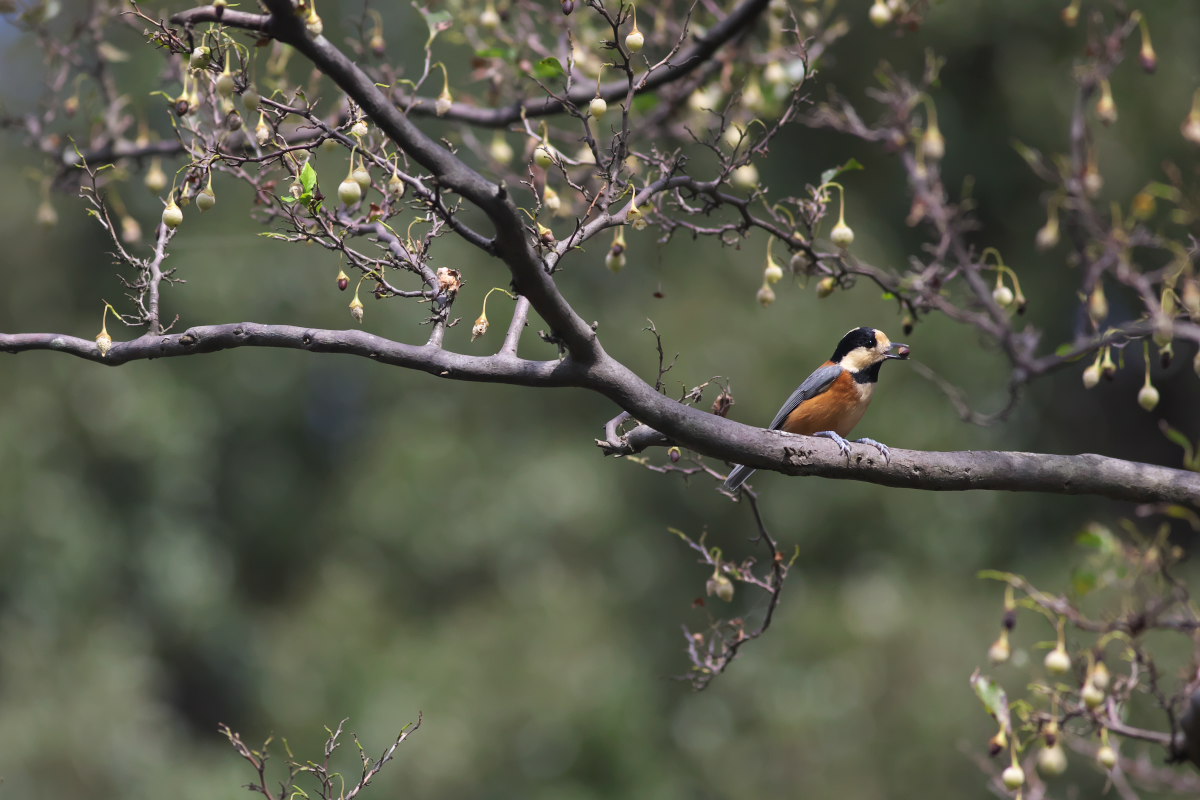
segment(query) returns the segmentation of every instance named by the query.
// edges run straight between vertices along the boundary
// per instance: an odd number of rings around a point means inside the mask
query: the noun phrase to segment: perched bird
[[[882,331],[866,327],[850,330],[839,343],[830,359],[808,376],[793,393],[779,411],[769,427],[773,430],[829,438],[837,443],[843,454],[850,455],[850,445],[845,438],[864,415],[872,397],[882,363],[888,359],[907,359],[911,349],[906,345],[892,342]],[[729,475],[723,487],[734,492],[756,470],[740,464]],[[886,459],[889,455],[888,447],[874,440],[863,437],[855,442],[874,446]]]

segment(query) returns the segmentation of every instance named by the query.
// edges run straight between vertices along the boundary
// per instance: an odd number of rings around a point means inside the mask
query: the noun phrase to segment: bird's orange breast
[[[809,435],[825,431],[833,431],[842,437],[847,436],[864,415],[869,404],[874,384],[858,384],[851,373],[844,370],[824,392],[802,403],[790,413],[779,428],[790,433]]]

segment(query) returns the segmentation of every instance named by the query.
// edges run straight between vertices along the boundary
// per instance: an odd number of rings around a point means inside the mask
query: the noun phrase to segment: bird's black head
[[[859,327],[848,332],[839,343],[830,359],[834,363],[838,363],[849,354],[858,348],[863,348],[874,351],[878,347],[877,333],[875,329],[867,327]]]

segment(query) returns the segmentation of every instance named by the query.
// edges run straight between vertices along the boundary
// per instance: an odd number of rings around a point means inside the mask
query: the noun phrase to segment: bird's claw
[[[854,442],[875,447],[883,457],[886,463],[890,463],[890,449],[882,443],[869,438],[860,438]]]
[[[813,436],[831,439],[838,447],[842,455],[849,459],[851,452],[850,443],[844,438],[834,431],[823,431],[812,434]]]

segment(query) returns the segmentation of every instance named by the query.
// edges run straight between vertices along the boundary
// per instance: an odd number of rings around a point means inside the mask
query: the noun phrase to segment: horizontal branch
[[[886,463],[872,446],[854,447],[849,459],[840,455],[836,445],[829,440],[751,428],[755,440],[767,436],[766,458],[745,460],[749,465],[795,475],[805,475],[856,480],[894,487],[933,491],[994,490],[1098,495],[1136,502],[1175,502],[1200,505],[1200,474],[1093,454],[1059,455],[1012,451],[914,451],[890,447],[890,458]],[[617,441],[597,442],[607,455],[631,454],[655,445],[669,445],[660,432],[641,424]],[[759,451],[759,441],[745,443]]]
[[[1200,507],[1200,473],[1088,454],[1070,456],[1008,451],[914,451],[892,447],[886,463],[874,448],[857,445],[846,459],[832,441],[752,427],[690,407],[659,393],[607,354],[592,367],[573,360],[530,361],[507,354],[469,356],[426,345],[403,344],[360,330],[330,330],[248,322],[194,327],[178,334],[143,336],[129,342],[116,342],[104,357],[93,340],[52,333],[0,334],[0,352],[16,353],[48,349],[112,366],[139,360],[192,355],[243,347],[268,347],[351,355],[452,379],[544,387],[580,387],[603,393],[643,423],[624,435],[599,443],[606,453],[623,456],[672,441],[707,456],[789,474],[855,480],[895,487],[937,491],[992,490],[1096,495],[1134,502],[1174,502]]]
[[[455,353],[434,347],[401,343],[359,330],[332,330],[246,322],[193,327],[181,333],[166,335],[145,335],[130,341],[114,343],[107,355],[102,355],[95,341],[57,333],[0,334],[0,352],[15,353],[37,350],[57,351],[109,366],[147,359],[176,357],[215,352],[242,347],[280,348],[360,356],[385,364],[419,370],[441,377],[471,381],[481,381],[545,387],[577,386],[582,382],[584,371],[570,360],[530,361],[507,355],[472,356]]]
[[[618,362],[610,359],[589,374],[589,386],[612,398],[642,424],[617,441],[598,443],[606,452],[614,454],[632,453],[662,443],[661,436],[706,456],[788,474],[855,480],[895,487],[938,491],[989,490],[1095,495],[1135,502],[1173,502],[1200,507],[1200,473],[1090,454],[1060,455],[1005,451],[912,451],[892,447],[887,463],[872,446],[855,446],[850,458],[843,457],[833,441],[752,427],[688,406],[660,394]]]

